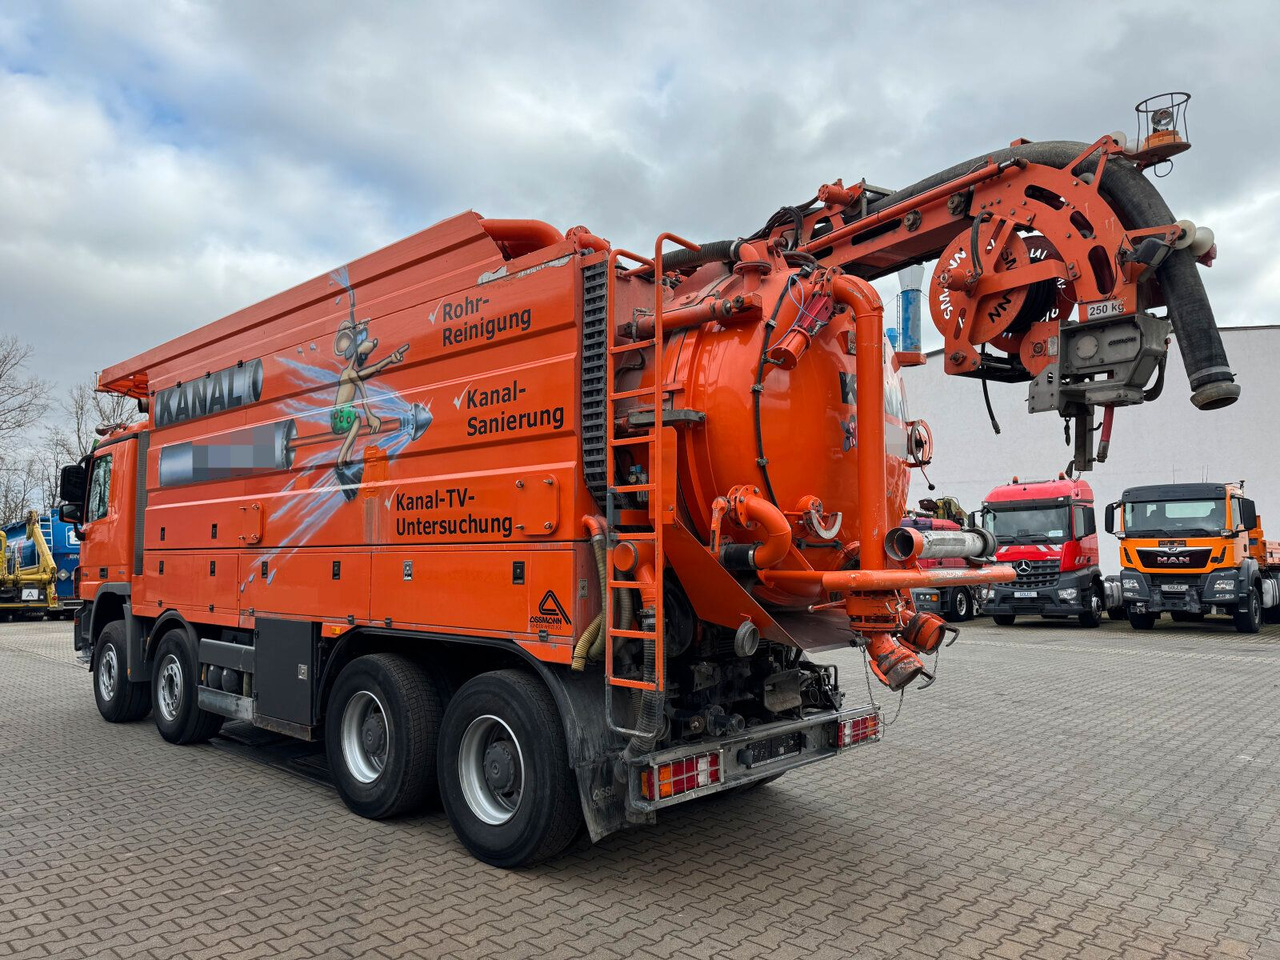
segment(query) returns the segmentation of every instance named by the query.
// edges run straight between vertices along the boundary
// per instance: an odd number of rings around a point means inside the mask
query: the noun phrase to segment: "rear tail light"
[[[665,799],[680,795],[700,787],[721,783],[720,757],[718,752],[711,752],[653,765],[641,773],[641,793],[645,800]]]
[[[872,714],[865,716],[847,719],[837,722],[836,748],[843,748],[862,743],[874,738],[878,735],[878,715]]]

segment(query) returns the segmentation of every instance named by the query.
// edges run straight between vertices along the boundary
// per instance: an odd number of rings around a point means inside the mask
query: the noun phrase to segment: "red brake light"
[[[710,752],[653,765],[641,772],[641,793],[646,800],[665,799],[685,793],[697,788],[722,782],[719,752]]]
[[[875,738],[878,734],[878,715],[873,713],[865,716],[847,719],[840,721],[837,726],[836,747],[841,748],[852,746]]]

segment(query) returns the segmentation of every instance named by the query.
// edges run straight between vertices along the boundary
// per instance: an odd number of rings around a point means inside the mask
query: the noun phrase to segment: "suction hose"
[[[585,517],[583,523],[591,534],[591,543],[596,559],[598,579],[602,601],[602,609],[583,632],[575,644],[571,664],[571,669],[579,672],[585,669],[590,650],[599,637],[608,633],[604,629],[604,599],[608,588],[607,571],[607,556],[604,526],[596,517]]]
[[[602,602],[602,609],[590,623],[575,643],[571,663],[571,670],[582,672],[588,661],[597,661],[602,658],[608,633],[604,619],[603,599],[608,588],[607,566],[608,558],[604,523],[595,517],[585,517],[584,523],[591,535],[591,544],[595,555]],[[620,627],[628,628],[634,616],[634,602],[631,590],[624,589],[615,591]]]
[[[1189,248],[1171,251],[1156,272],[1165,296],[1169,314],[1192,389],[1192,402],[1201,409],[1217,409],[1234,403],[1240,392],[1229,364],[1194,257]],[[1107,162],[1099,186],[1130,230],[1173,223],[1175,218],[1157,188],[1129,161],[1113,155]],[[1043,141],[1002,149],[948,168],[869,205],[869,215],[965,174],[990,158],[998,162],[1017,159],[1062,169],[1086,151],[1088,144],[1070,141]],[[1072,171],[1082,174],[1097,168],[1097,152]]]

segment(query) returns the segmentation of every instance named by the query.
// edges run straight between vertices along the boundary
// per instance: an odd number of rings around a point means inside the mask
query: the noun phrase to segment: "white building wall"
[[[1154,402],[1116,410],[1109,460],[1084,476],[1095,490],[1103,571],[1118,571],[1117,541],[1101,532],[1104,505],[1117,499],[1125,487],[1153,483],[1247,480],[1246,491],[1256,502],[1266,530],[1280,538],[1280,447],[1277,443],[1280,421],[1280,326],[1231,328],[1222,331],[1225,349],[1243,393],[1235,405],[1209,413],[1194,408],[1176,340],[1171,345],[1164,394]],[[989,384],[992,402],[1002,433],[994,435],[984,408],[980,381],[945,375],[940,353],[932,352],[927,366],[903,370],[910,415],[928,420],[935,438],[935,457],[927,472],[937,489],[934,495],[955,496],[967,510],[977,509],[988,492],[1016,475],[1022,480],[1055,478],[1071,460],[1072,448],[1065,445],[1061,419],[1052,413],[1026,413],[1026,384]],[[918,471],[913,471],[912,501],[931,495]]]

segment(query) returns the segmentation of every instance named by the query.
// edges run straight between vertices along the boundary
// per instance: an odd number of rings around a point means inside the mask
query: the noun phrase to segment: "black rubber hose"
[[[1240,389],[1231,370],[1195,260],[1188,249],[1171,251],[1157,271],[1192,390],[1192,403],[1203,409],[1215,409],[1229,405],[1238,398]],[[1114,206],[1126,228],[1131,229],[1174,223],[1173,214],[1155,186],[1129,161],[1113,156],[1107,162],[1099,188]],[[1068,141],[1043,141],[1000,150],[950,167],[869,205],[868,215],[966,174],[990,158],[998,162],[1015,159],[1062,168],[1081,155],[1088,144]],[[1097,157],[1094,153],[1072,172],[1080,174],[1096,169]]]
[[[679,249],[663,254],[662,265],[664,272],[669,271],[691,269],[708,263],[720,261],[732,262],[736,260],[739,241],[713,241],[702,244],[697,250]]]

